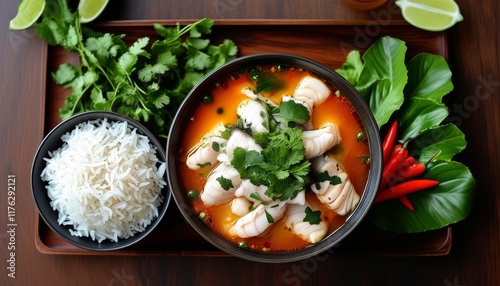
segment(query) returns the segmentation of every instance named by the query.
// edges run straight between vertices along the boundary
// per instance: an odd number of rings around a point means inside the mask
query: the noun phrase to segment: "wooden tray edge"
[[[83,249],[67,250],[58,250],[50,247],[44,243],[40,235],[40,226],[45,223],[36,210],[35,229],[35,246],[40,253],[48,255],[72,255],[95,256],[115,255],[128,256],[180,256],[201,257],[205,256],[214,257],[232,257],[228,254],[218,250],[210,251],[189,250],[175,251],[139,251],[121,250],[110,252],[103,252],[91,251]],[[363,25],[373,25],[378,23],[375,21],[357,20],[347,21],[312,19],[300,19],[296,20],[282,19],[214,19],[214,25],[222,25],[227,26],[231,25],[240,26],[265,25],[289,25],[293,26],[308,25],[342,26]],[[371,252],[365,252],[361,253],[353,252],[339,252],[338,256],[386,257],[443,256],[448,255],[451,250],[452,244],[452,227],[447,225],[446,229],[447,235],[442,245],[434,249],[396,252],[389,253]],[[200,19],[184,19],[180,20],[164,19],[157,20],[131,20],[109,21],[98,23],[91,27],[113,27],[150,26],[156,23],[164,25],[184,25],[198,21]],[[43,90],[47,89],[47,82],[46,78],[48,45],[44,45],[42,56],[42,60]],[[441,49],[444,53],[442,56],[448,60],[448,47],[447,34],[443,33],[444,38]],[[385,23],[384,26],[410,26],[406,21],[400,20],[394,20],[389,23]],[[41,112],[43,120],[41,125],[44,126],[46,109],[46,98],[44,96],[41,107]],[[41,128],[41,141],[45,132],[44,128]]]
[[[214,25],[232,25],[237,26],[260,25],[289,25],[293,26],[310,25],[322,25],[343,26],[366,25],[374,25],[381,24],[381,21],[373,20],[342,20],[308,19],[228,19],[214,19]],[[92,27],[128,27],[132,26],[136,27],[151,26],[156,23],[164,25],[185,25],[193,23],[201,19],[157,19],[155,20],[150,19],[146,20],[129,20],[107,21],[93,24]],[[383,26],[410,26],[410,24],[403,20],[393,20],[388,23],[383,23]]]

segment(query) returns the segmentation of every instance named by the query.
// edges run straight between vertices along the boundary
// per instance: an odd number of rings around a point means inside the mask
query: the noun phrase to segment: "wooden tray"
[[[232,39],[238,47],[240,56],[262,52],[287,52],[311,58],[334,69],[340,67],[349,51],[355,49],[364,51],[379,37],[389,35],[405,41],[408,47],[408,58],[420,52],[427,52],[447,57],[447,41],[445,33],[424,32],[399,21],[388,25],[371,25],[363,23],[342,23],[330,21],[303,20],[299,21],[285,20],[254,20],[248,21],[222,20],[216,22],[211,35],[212,40]],[[126,249],[112,252],[95,252],[81,249],[68,243],[52,231],[38,215],[36,221],[35,242],[38,250],[45,254],[72,255],[152,255],[207,256],[228,256],[207,242],[190,227],[184,220],[173,199],[166,214],[160,225],[146,238],[134,246]],[[451,227],[419,234],[398,234],[377,229],[366,220],[341,243],[336,250],[339,255],[417,256],[439,256],[448,254],[451,248]],[[177,21],[120,21],[99,24],[93,28],[100,31],[127,35],[126,40],[132,41],[139,37],[149,36],[152,40],[157,36],[151,24],[158,23],[168,26],[175,25]],[[60,120],[57,110],[63,106],[64,99],[68,92],[55,85],[47,75],[45,103],[44,133],[48,133]],[[78,58],[58,47],[49,47],[47,54],[47,74],[54,72],[60,64],[65,62],[78,63]],[[186,24],[194,21],[186,21],[179,24]]]

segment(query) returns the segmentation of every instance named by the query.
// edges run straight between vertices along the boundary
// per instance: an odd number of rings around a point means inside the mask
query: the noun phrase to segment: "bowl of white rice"
[[[166,173],[165,152],[157,138],[145,127],[134,120],[114,112],[94,111],[79,114],[64,121],[58,125],[45,136],[36,153],[32,167],[31,184],[33,197],[41,217],[50,228],[69,243],[84,249],[100,251],[116,250],[131,246],[147,236],[159,224],[167,209],[171,195],[166,183]]]

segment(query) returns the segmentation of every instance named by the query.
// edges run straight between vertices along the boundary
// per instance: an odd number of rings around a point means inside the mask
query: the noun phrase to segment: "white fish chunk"
[[[246,99],[239,104],[237,108],[237,114],[241,123],[242,123],[244,129],[250,129],[252,133],[257,132],[269,132],[268,125],[269,125],[270,117],[265,107],[262,103],[255,100]]]
[[[252,203],[247,199],[243,197],[236,197],[231,201],[230,205],[232,213],[239,216],[243,216],[249,213]]]
[[[222,122],[214,127],[211,131],[204,135],[200,141],[188,151],[186,161],[186,165],[192,170],[197,170],[205,166],[214,166],[217,162],[217,157],[224,147],[228,139],[223,138],[221,134],[226,128]]]
[[[242,238],[254,237],[261,234],[272,225],[282,217],[286,209],[287,205],[284,203],[279,203],[281,204],[270,206],[266,206],[262,204],[259,205],[253,210],[244,216],[238,219],[234,224],[229,230],[230,235],[235,235]],[[272,217],[272,222],[269,221],[268,216]]]
[[[342,168],[340,165],[331,154],[326,154],[323,156],[318,157],[312,161],[312,169],[320,173],[327,171],[329,176],[339,176],[341,183],[333,185],[328,180],[311,185],[311,190],[316,193],[317,196],[320,201],[325,204],[339,215],[345,215],[352,211],[356,207],[359,202],[360,198],[350,180],[347,173]]]
[[[240,185],[242,180],[238,171],[231,165],[221,163],[210,172],[203,190],[200,195],[200,199],[208,206],[219,205],[231,201],[234,197],[235,191]]]
[[[277,107],[278,105],[278,104],[269,98],[264,96],[261,94],[260,93],[256,94],[254,92],[250,87],[246,87],[241,90],[241,93],[251,99],[255,100],[259,100],[274,107]]]
[[[238,197],[243,197],[252,202],[258,204],[264,202],[272,202],[272,199],[265,194],[268,188],[267,186],[263,185],[258,186],[253,184],[249,179],[243,179],[240,185],[236,191],[235,192],[235,196]]]
[[[322,103],[327,99],[331,92],[328,86],[321,80],[317,78],[310,76],[305,76],[299,83],[294,92],[293,97],[311,105],[309,110],[312,110],[313,106],[318,105]]]
[[[234,156],[234,150],[239,147],[240,147],[248,151],[254,150],[260,153],[263,149],[260,145],[256,143],[252,136],[245,132],[240,129],[235,128],[231,133],[226,145],[225,149],[225,153],[221,153],[217,158],[218,160],[227,164],[231,164],[230,163]]]
[[[320,241],[324,238],[328,231],[328,224],[323,220],[317,224],[312,224],[309,222],[304,220],[306,214],[305,211],[308,206],[314,211],[316,211],[316,209],[312,207],[307,203],[303,205],[289,205],[285,213],[286,221],[285,219],[285,224],[289,230],[290,229],[296,234],[304,240],[312,243],[316,243]]]
[[[341,142],[341,137],[337,125],[333,123],[329,122],[320,128],[315,130],[305,130],[303,133],[303,141],[306,152],[306,159],[311,159],[316,157],[324,153],[329,150],[333,147]]]

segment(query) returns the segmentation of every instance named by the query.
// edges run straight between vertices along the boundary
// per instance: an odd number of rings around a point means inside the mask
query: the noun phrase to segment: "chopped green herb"
[[[232,188],[234,187],[231,180],[223,177],[222,175],[221,177],[220,177],[216,179],[224,190],[227,191]]]
[[[314,225],[318,224],[322,221],[321,216],[321,211],[318,210],[314,211],[309,207],[306,207],[305,212],[305,216],[303,220],[304,222],[308,222],[312,225]]]
[[[220,144],[219,143],[214,141],[213,143],[212,141],[212,149],[217,152],[219,152],[220,148]]]
[[[313,175],[313,181],[315,182],[317,190],[318,189],[320,188],[319,183],[327,181],[332,185],[335,185],[343,183],[342,182],[341,178],[335,175],[331,176],[329,175],[327,171],[326,171],[319,173],[320,172],[315,172]]]
[[[260,201],[263,201],[259,194],[254,192],[255,193],[251,193],[250,196],[249,194],[250,198]]]
[[[271,214],[268,213],[266,209],[265,212],[266,218],[269,224],[270,222],[271,224],[274,223],[274,219]]]
[[[255,81],[256,85],[254,92],[256,95],[264,91],[269,91],[281,89],[285,85],[274,73],[266,71],[267,72],[257,69],[252,69],[249,73],[251,79]]]
[[[279,200],[283,201],[294,198],[301,190],[302,192],[310,180],[308,176],[310,168],[310,162],[305,159],[305,151],[302,140],[302,130],[298,128],[286,128],[280,132],[274,132],[269,135],[269,141],[261,153],[251,150],[249,151],[239,147],[235,149],[233,158],[231,163],[238,171],[243,179],[248,179],[255,185],[264,185],[268,187],[265,194],[273,200]]]
[[[201,168],[205,168],[203,167],[211,166],[211,163],[210,162],[206,162],[201,164],[196,164]]]

